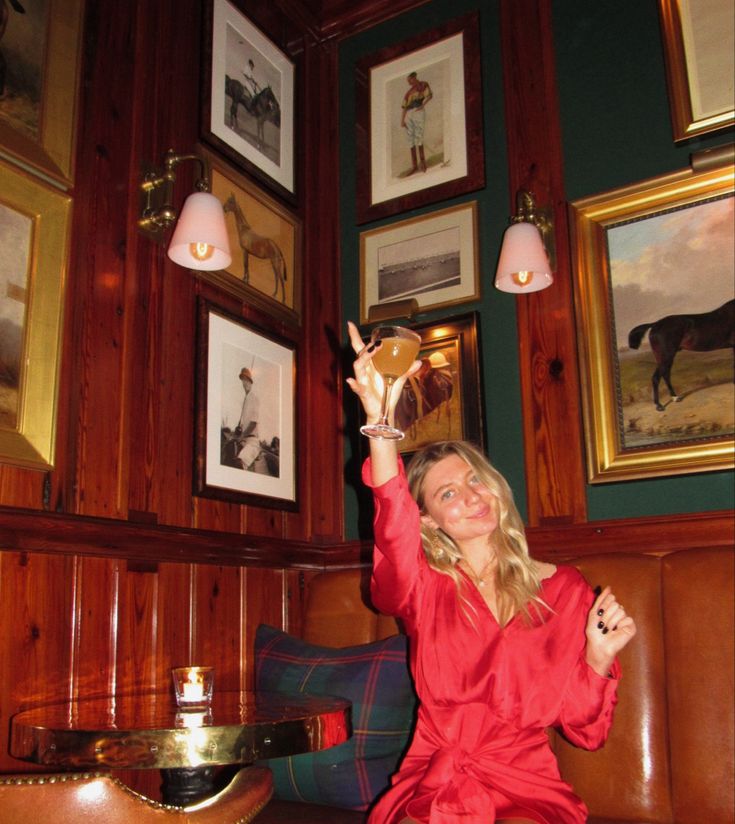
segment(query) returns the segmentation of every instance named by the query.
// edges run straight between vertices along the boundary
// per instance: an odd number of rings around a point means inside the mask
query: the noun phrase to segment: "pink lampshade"
[[[551,285],[554,279],[548,257],[543,245],[540,232],[536,226],[528,222],[517,222],[507,228],[505,234],[496,273],[495,284],[496,288],[502,291],[514,293],[526,293],[541,290]]]
[[[213,194],[206,192],[196,192],[189,195],[184,204],[168,248],[168,257],[176,263],[186,268],[202,270],[218,270],[226,268],[232,261],[222,204]]]

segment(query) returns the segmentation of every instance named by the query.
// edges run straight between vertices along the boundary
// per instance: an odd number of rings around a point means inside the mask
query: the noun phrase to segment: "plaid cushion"
[[[408,671],[406,637],[398,635],[373,643],[339,649],[312,645],[267,625],[259,625],[256,634],[256,690],[275,692],[301,692],[342,697],[351,700],[353,735],[346,743],[320,752],[264,761],[274,773],[275,797],[284,800],[305,801],[364,811],[387,786],[405,748],[413,722],[416,699]]]

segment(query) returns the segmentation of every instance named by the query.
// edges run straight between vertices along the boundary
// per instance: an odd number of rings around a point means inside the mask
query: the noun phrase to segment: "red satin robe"
[[[589,667],[584,658],[586,617],[595,595],[576,568],[560,566],[542,585],[541,597],[554,611],[529,625],[520,614],[501,628],[477,589],[465,575],[463,590],[474,609],[472,622],[463,611],[453,579],[430,569],[421,546],[418,508],[409,494],[402,465],[400,475],[374,490],[375,507],[372,595],[376,608],[402,619],[410,639],[410,665],[420,703],[417,722],[411,744],[389,788],[371,812],[368,824],[398,824],[406,815],[423,824],[489,824],[502,817],[523,816],[544,824],[578,824],[587,820],[586,806],[561,778],[544,729],[558,726],[571,742],[588,750],[603,745],[611,724],[620,669],[616,660],[610,677],[602,678]],[[369,460],[363,470],[363,481],[372,487]]]

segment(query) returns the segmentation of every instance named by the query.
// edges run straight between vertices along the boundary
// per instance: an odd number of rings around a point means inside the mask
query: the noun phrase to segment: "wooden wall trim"
[[[317,543],[275,537],[249,536],[236,533],[143,524],[115,520],[0,507],[0,550],[54,553],[123,559],[139,564],[173,562],[320,571],[369,565],[371,561],[372,541]],[[605,552],[636,552],[647,550],[664,553],[694,547],[732,546],[735,542],[735,510],[603,521],[548,527],[529,527],[526,532],[531,553],[536,558],[560,561],[586,554]]]
[[[637,552],[646,551],[664,554],[673,551],[693,548],[731,546],[735,545],[735,510],[718,511],[664,516],[654,516],[630,519],[594,521],[589,523],[526,529],[531,554],[540,559],[562,561],[583,555],[612,552]]]
[[[132,523],[128,521],[42,512],[0,506],[0,549],[7,550],[104,557],[133,561],[137,563],[177,562],[229,566],[247,566],[315,570],[360,566],[369,560],[370,544],[357,542],[337,542],[321,545],[300,540],[245,535],[229,532]]]

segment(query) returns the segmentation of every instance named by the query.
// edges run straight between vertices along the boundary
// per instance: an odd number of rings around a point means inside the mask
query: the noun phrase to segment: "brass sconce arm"
[[[164,232],[176,222],[179,214],[173,204],[173,191],[176,178],[175,169],[181,162],[189,160],[197,161],[200,165],[201,174],[195,185],[196,191],[209,192],[210,186],[203,159],[195,154],[177,154],[170,148],[164,155],[163,169],[152,169],[146,172],[140,185],[140,189],[143,199],[138,226],[146,234],[155,240],[160,239]]]
[[[551,207],[539,207],[536,203],[534,195],[526,190],[518,190],[516,197],[516,214],[510,218],[510,223],[518,223],[525,222],[533,224],[540,232],[543,245],[547,253],[552,271],[556,271],[556,257],[555,238]]]

